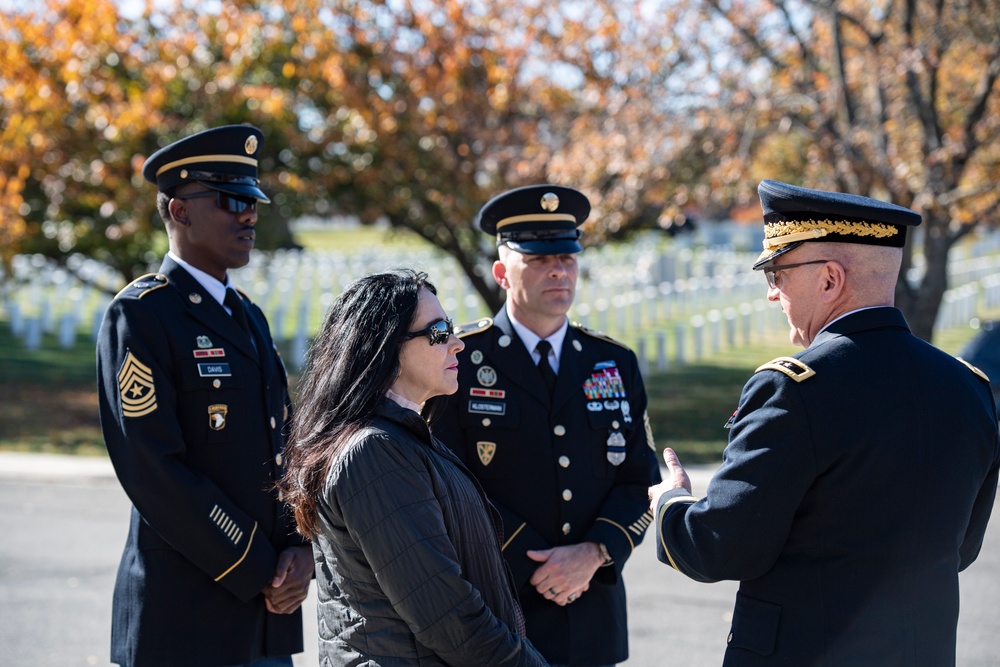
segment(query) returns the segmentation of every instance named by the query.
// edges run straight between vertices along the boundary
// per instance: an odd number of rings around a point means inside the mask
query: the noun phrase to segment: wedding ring
[[[578,596],[575,594],[571,594],[567,596],[567,601],[571,603],[575,601],[576,600]]]
[[[558,594],[553,588],[549,588],[548,591],[553,597],[557,596]]]

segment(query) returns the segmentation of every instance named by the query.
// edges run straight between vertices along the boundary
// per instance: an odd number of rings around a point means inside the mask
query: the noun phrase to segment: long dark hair
[[[310,348],[306,368],[300,380],[290,439],[285,451],[286,470],[278,485],[284,500],[294,511],[299,533],[310,538],[318,532],[316,504],[332,462],[353,434],[372,422],[376,406],[393,383],[399,371],[401,346],[413,324],[420,291],[425,289],[436,295],[436,290],[423,273],[407,269],[396,269],[387,272],[369,275],[350,284],[334,302]]]

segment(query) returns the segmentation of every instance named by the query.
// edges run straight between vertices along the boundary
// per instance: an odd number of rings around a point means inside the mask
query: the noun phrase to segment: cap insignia
[[[244,149],[248,155],[252,155],[256,152],[258,145],[258,141],[256,135],[250,135],[245,142]]]
[[[541,196],[540,204],[542,209],[549,212],[557,211],[559,204],[559,198],[555,193],[549,192]]]

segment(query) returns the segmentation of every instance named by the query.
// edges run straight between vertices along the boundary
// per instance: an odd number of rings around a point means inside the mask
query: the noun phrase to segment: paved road
[[[5,667],[58,667],[107,666],[112,590],[117,563],[127,530],[129,505],[106,460],[7,454],[0,452],[0,666]],[[736,587],[732,581],[708,585],[694,583],[656,561],[651,539],[645,541],[624,568],[629,594],[631,656],[624,667],[670,666],[713,667],[720,665]],[[959,625],[958,667],[995,667],[1000,665],[1000,616],[997,612],[1000,590],[1000,511],[998,507],[979,561],[961,576],[962,613]],[[316,666],[314,595],[306,603],[306,653],[296,656],[296,667]],[[696,493],[702,492],[712,470],[692,470]]]

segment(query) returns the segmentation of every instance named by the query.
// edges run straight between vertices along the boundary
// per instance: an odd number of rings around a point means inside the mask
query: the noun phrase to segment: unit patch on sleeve
[[[123,417],[141,417],[154,411],[157,407],[152,369],[142,363],[129,351],[117,376]]]
[[[799,360],[791,357],[779,357],[755,369],[755,373],[764,370],[775,370],[783,373],[797,382],[801,382],[806,379],[815,375],[815,371]]]

